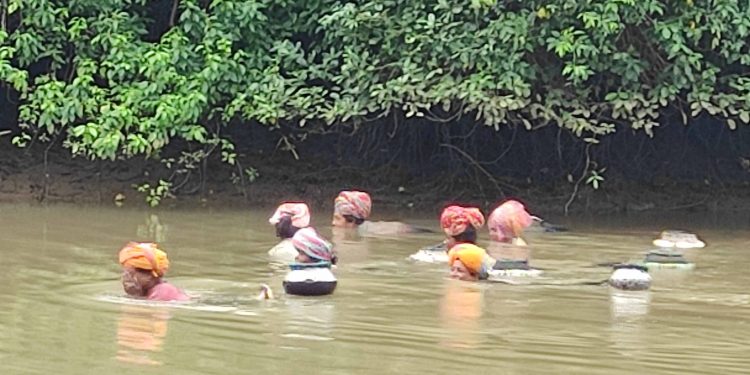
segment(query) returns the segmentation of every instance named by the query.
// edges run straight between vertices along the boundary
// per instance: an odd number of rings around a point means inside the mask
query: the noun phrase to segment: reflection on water
[[[615,322],[639,320],[645,317],[648,313],[651,293],[647,290],[643,291],[625,291],[614,288],[610,288],[610,293],[611,309],[612,317]]]
[[[531,246],[520,246],[496,242],[490,242],[486,248],[488,254],[495,259],[503,261],[526,261],[531,265]]]
[[[290,297],[285,302],[285,307],[288,318],[284,327],[282,337],[289,339],[298,339],[316,341],[327,341],[335,339],[332,337],[336,315],[334,303],[328,297],[316,298]],[[296,340],[291,340],[286,346],[293,347]]]
[[[154,359],[155,354],[162,350],[163,343],[168,331],[168,321],[171,317],[169,311],[163,307],[128,305],[123,305],[117,326],[117,339],[118,349],[116,357],[119,361],[138,364],[151,365],[162,365],[161,361]]]
[[[367,260],[369,255],[369,238],[361,236],[355,228],[347,228],[333,227],[331,230],[331,239],[340,264],[352,264],[361,263]]]
[[[645,337],[648,333],[645,328],[651,297],[651,291],[625,291],[610,287],[611,317],[612,322],[610,331],[613,349],[614,349],[624,356],[637,358],[645,353],[647,343]]]
[[[440,306],[440,316],[442,325],[446,332],[447,336],[443,344],[450,347],[469,348],[476,348],[479,342],[480,320],[482,313],[482,305],[483,289],[481,285],[472,284],[465,282],[451,280],[447,284]]]
[[[139,224],[137,229],[136,234],[140,241],[161,242],[167,241],[167,226],[161,223],[158,214],[151,213],[146,216],[145,224]]]
[[[392,238],[361,237],[355,232],[331,231],[326,213],[312,219],[323,235],[333,240],[341,261],[335,271],[339,286],[333,295],[316,298],[285,296],[281,284],[287,268],[268,264],[267,250],[279,241],[267,221],[268,209],[224,211],[161,211],[61,206],[39,207],[0,205],[0,233],[4,272],[0,272],[0,374],[79,374],[86,373],[141,374],[314,373],[337,374],[431,373],[450,374],[460,372],[526,374],[558,373],[616,375],[637,373],[746,374],[750,364],[747,355],[747,338],[750,333],[750,278],[748,272],[750,234],[730,219],[725,223],[684,215],[662,218],[597,218],[564,222],[570,233],[528,233],[529,249],[514,249],[504,257],[533,257],[533,266],[545,269],[543,276],[515,285],[493,283],[469,284],[447,280],[447,265],[410,262],[406,258],[417,249],[443,240],[439,231]],[[697,265],[693,270],[653,269],[653,286],[648,292],[625,292],[599,285],[582,285],[581,281],[605,280],[612,270],[595,264],[642,259],[655,235],[672,224],[688,228],[707,242],[707,248],[686,251],[685,256]],[[181,305],[137,303],[122,297],[117,251],[130,240],[160,242],[170,257],[169,280],[196,297],[191,303]],[[259,284],[267,282],[276,293],[276,300],[257,301]],[[403,220],[425,227],[437,227],[433,214]],[[480,235],[480,245],[488,245],[486,231]]]

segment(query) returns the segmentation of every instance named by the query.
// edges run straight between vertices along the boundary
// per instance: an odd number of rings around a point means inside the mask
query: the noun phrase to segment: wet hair
[[[468,226],[465,231],[453,237],[454,241],[457,243],[468,243],[475,244],[477,240],[477,232],[474,227]]]
[[[288,215],[282,215],[278,222],[275,226],[276,230],[276,236],[283,239],[292,238],[297,231],[302,228],[295,227],[297,226],[292,225],[292,217]]]
[[[347,222],[352,223],[352,222],[356,224],[357,225],[361,225],[365,220],[361,218],[356,217],[352,215],[343,215],[343,216]]]

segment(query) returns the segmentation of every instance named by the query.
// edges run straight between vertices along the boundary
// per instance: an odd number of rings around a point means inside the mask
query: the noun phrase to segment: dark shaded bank
[[[487,207],[507,196],[522,198],[535,212],[615,212],[656,210],[737,211],[750,210],[750,132],[745,127],[732,132],[721,124],[704,121],[685,126],[678,123],[663,124],[652,139],[642,133],[626,130],[604,138],[601,144],[586,149],[586,145],[566,131],[551,126],[530,132],[522,128],[503,127],[499,131],[462,119],[449,126],[412,119],[338,128],[346,131],[323,134],[309,134],[294,126],[282,126],[274,130],[255,125],[228,127],[233,131],[226,135],[235,142],[240,167],[224,164],[216,154],[190,171],[176,174],[156,159],[138,159],[111,161],[94,161],[71,157],[69,151],[60,145],[38,144],[28,149],[18,149],[10,144],[10,136],[0,137],[0,199],[18,201],[57,201],[111,204],[116,194],[123,194],[127,205],[144,205],[144,195],[134,190],[135,185],[167,178],[173,183],[174,198],[165,199],[164,205],[270,205],[282,200],[303,199],[315,205],[327,205],[340,189],[358,188],[370,191],[377,205],[424,210],[435,210],[448,201],[470,202]],[[605,177],[598,189],[585,182],[593,169]],[[257,169],[259,176],[253,183],[239,173],[248,166]],[[179,144],[162,153],[163,158],[178,157]],[[294,146],[294,152],[289,151],[286,141]]]

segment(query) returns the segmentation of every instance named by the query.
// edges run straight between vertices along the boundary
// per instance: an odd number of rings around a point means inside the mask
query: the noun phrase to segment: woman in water
[[[485,222],[484,216],[478,208],[472,207],[468,207],[452,205],[445,208],[441,214],[440,221],[441,227],[447,236],[446,243],[447,250],[458,244],[465,243],[476,244],[478,231],[483,226]]]
[[[504,202],[492,211],[488,218],[488,223],[490,238],[493,241],[521,246],[527,246],[526,242],[521,236],[524,230],[530,226],[534,220],[532,216],[527,212],[523,204],[516,200],[511,199]]]
[[[284,262],[292,261],[297,256],[297,252],[292,245],[292,238],[298,230],[308,227],[310,222],[310,211],[308,207],[305,203],[286,202],[280,205],[269,220],[269,223],[275,226],[276,232],[276,236],[282,240],[268,252],[269,256],[276,260]]]
[[[156,243],[143,243],[129,242],[119,253],[119,261],[123,269],[122,280],[123,289],[129,296],[156,301],[185,301],[190,299],[186,294],[172,284],[166,282],[162,278],[169,268],[169,261],[165,252],[159,249]]]
[[[458,243],[467,243],[476,244],[478,231],[484,224],[484,216],[478,208],[453,205],[447,207],[442,211],[440,219],[440,224],[445,233],[447,238],[442,242],[436,245],[424,247],[414,254],[410,255],[410,259],[420,261],[434,263],[438,262],[441,263],[447,261],[447,253],[451,247]]]
[[[476,281],[488,278],[487,265],[488,256],[484,249],[470,243],[461,243],[454,246],[449,252],[450,278],[466,281]]]
[[[530,226],[534,220],[521,203],[515,200],[507,200],[501,204],[489,214],[488,223],[489,231],[491,242],[487,249],[488,254],[499,261],[493,267],[493,269],[512,270],[530,270],[529,262],[530,258],[530,249],[527,245],[527,243],[521,236],[526,228]]]
[[[295,233],[291,240],[293,246],[297,253],[295,261],[301,264],[315,264],[323,262],[331,264],[336,264],[336,256],[332,244],[321,236],[312,227],[308,227],[299,230]]]
[[[360,235],[379,236],[386,236],[420,232],[426,231],[404,223],[393,221],[382,221],[374,222],[368,220],[370,216],[372,207],[372,200],[368,193],[360,191],[341,191],[335,200],[334,211],[332,221],[332,225],[335,230],[339,228],[350,229],[356,229]]]
[[[486,251],[476,245],[478,231],[484,224],[484,216],[478,208],[452,205],[445,208],[441,214],[440,223],[447,237],[445,242],[448,253],[448,262],[451,269],[451,278],[469,281],[476,281],[480,279],[486,279],[488,275],[487,270],[492,268],[495,260],[487,255]]]

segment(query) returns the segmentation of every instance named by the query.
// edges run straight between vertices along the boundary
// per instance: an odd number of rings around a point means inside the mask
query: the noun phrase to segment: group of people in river
[[[476,244],[480,229],[485,225],[485,217],[478,208],[458,205],[446,206],[440,217],[440,225],[446,236],[442,244],[430,250],[446,256],[450,270],[450,277],[458,280],[474,281],[486,278],[489,270],[514,268],[529,269],[527,256],[514,248],[527,246],[521,236],[523,232],[536,218],[528,213],[523,205],[518,200],[507,200],[490,213],[488,221],[490,239],[495,243],[512,245],[509,252],[502,252],[498,246],[492,255]],[[336,265],[338,258],[333,245],[310,225],[311,217],[308,205],[302,202],[285,202],[280,205],[269,219],[281,241],[268,252],[272,260],[291,263],[291,270],[310,267],[329,268]],[[144,243],[130,242],[119,252],[119,261],[122,267],[122,285],[126,294],[133,297],[159,301],[186,301],[191,297],[162,278],[170,268],[167,254],[154,243]],[[361,191],[342,191],[335,199],[331,225],[337,230],[351,230],[361,234],[396,235],[429,231],[425,229],[394,221],[369,221],[373,201],[368,193]]]
[[[530,214],[522,203],[514,199],[502,201],[486,218],[479,208],[460,205],[450,205],[441,210],[440,226],[446,237],[440,245],[424,248],[410,258],[418,260],[426,258],[448,263],[450,278],[465,281],[485,280],[491,275],[532,275],[542,272],[529,266],[530,251],[522,235],[533,223],[545,223],[542,219]],[[328,294],[335,288],[335,279],[329,270],[337,264],[338,257],[333,245],[310,225],[311,216],[308,204],[301,202],[285,202],[280,205],[269,219],[281,241],[267,253],[273,261],[290,263],[291,272],[308,269],[328,271],[327,286],[310,294]],[[185,301],[191,299],[186,293],[162,279],[169,267],[167,255],[154,243],[142,243],[130,242],[119,252],[119,261],[122,267],[122,286],[128,296],[158,301]],[[334,230],[354,231],[362,235],[370,234],[394,236],[430,230],[394,221],[369,221],[373,204],[370,195],[362,191],[342,191],[335,199],[331,225]],[[643,265],[617,265],[614,274],[625,279],[610,279],[610,285],[634,289],[643,288],[650,280]],[[662,242],[674,240],[676,247],[683,247],[700,241],[693,235],[678,232],[666,233],[654,243],[661,247],[667,246]],[[477,240],[480,232],[487,223],[490,242],[486,249],[479,246]],[[655,256],[665,257],[665,251],[647,255],[646,263]],[[272,293],[266,286],[261,295],[267,298]],[[305,286],[293,290],[306,290]]]

